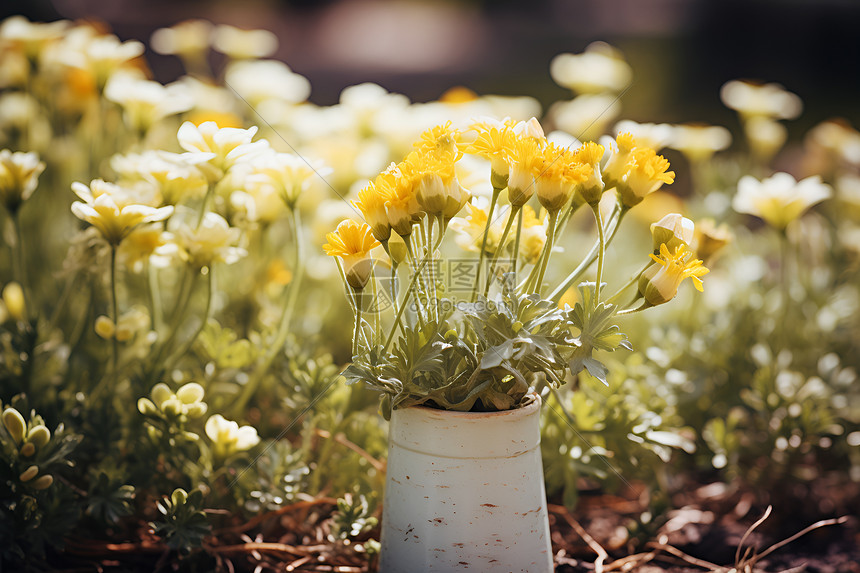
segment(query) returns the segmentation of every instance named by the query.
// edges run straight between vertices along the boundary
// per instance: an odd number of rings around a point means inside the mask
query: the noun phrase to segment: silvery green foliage
[[[448,410],[468,411],[475,410],[490,411],[516,408],[531,388],[562,386],[568,373],[577,374],[585,368],[605,383],[607,368],[591,356],[594,349],[612,351],[618,348],[631,349],[626,337],[612,322],[618,307],[595,302],[593,284],[581,286],[582,301],[572,309],[561,310],[551,301],[542,299],[536,294],[519,294],[510,280],[505,280],[501,293],[491,300],[482,296],[474,303],[451,305],[449,312],[432,321],[407,329],[391,351],[376,347],[358,357],[344,373],[349,382],[362,381],[387,395],[383,403],[383,410],[426,403]]]

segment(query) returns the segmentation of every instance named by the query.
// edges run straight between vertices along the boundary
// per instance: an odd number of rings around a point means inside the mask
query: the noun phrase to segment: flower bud
[[[507,164],[503,159],[492,160],[490,181],[494,189],[499,190],[503,189],[508,186],[509,178],[509,168]]]
[[[157,409],[154,403],[150,400],[146,398],[140,398],[137,403],[137,407],[140,413],[147,416],[153,416],[157,414]]]
[[[653,242],[653,249],[655,253],[659,253],[661,244],[665,244],[670,252],[674,252],[678,246],[682,244],[686,247],[689,247],[693,240],[695,228],[693,221],[677,213],[670,213],[665,216],[659,221],[650,226]]]
[[[27,443],[23,444],[20,450],[20,455],[24,457],[28,457],[32,456],[35,452],[35,448],[34,444],[30,442],[25,442]]]
[[[447,194],[444,183],[439,175],[432,173],[425,173],[421,178],[417,186],[417,197],[419,205],[429,214],[436,215],[443,213],[447,203]]]
[[[51,433],[45,426],[40,424],[32,428],[28,433],[28,441],[40,448],[45,446],[50,439]]]
[[[22,483],[27,482],[35,478],[39,471],[38,466],[34,465],[28,467],[25,471],[20,474],[19,479]]]
[[[44,475],[35,480],[32,484],[33,489],[40,490],[46,489],[52,485],[54,481],[52,475]]]
[[[23,290],[20,284],[16,282],[9,282],[2,291],[2,297],[9,315],[17,321],[27,321],[26,308]]]
[[[366,285],[370,278],[373,267],[373,259],[369,257],[363,258],[356,257],[354,260],[344,260],[346,279],[349,285],[356,290],[362,290]]]
[[[95,333],[102,338],[107,340],[113,338],[116,330],[114,323],[110,318],[104,315],[100,315],[95,322]]]
[[[388,244],[389,255],[392,261],[398,264],[402,263],[407,259],[408,252],[406,244],[400,235],[395,233],[390,236]]]
[[[197,402],[187,406],[186,409],[186,415],[191,419],[198,418],[202,416],[207,412],[208,408],[206,403],[202,402]]]
[[[11,436],[16,443],[20,444],[23,440],[25,432],[26,426],[24,419],[16,409],[12,408],[7,408],[2,415],[4,425]]]
[[[176,398],[170,398],[161,403],[161,409],[166,415],[174,417],[179,416],[182,412],[182,405],[180,401]]]
[[[152,400],[156,406],[162,408],[164,402],[173,396],[173,393],[167,385],[163,383],[158,383],[152,388],[151,394]]]
[[[197,383],[192,382],[184,385],[177,390],[176,395],[183,404],[193,404],[202,400],[204,396],[205,392],[202,386]]]
[[[186,491],[180,488],[176,488],[171,495],[171,500],[174,506],[183,505],[188,500],[188,495]]]

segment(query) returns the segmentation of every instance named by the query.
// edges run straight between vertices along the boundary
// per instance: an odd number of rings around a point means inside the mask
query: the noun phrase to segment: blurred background
[[[342,88],[369,80],[418,102],[436,99],[451,85],[463,85],[480,94],[525,95],[536,97],[545,106],[568,95],[549,76],[550,58],[561,52],[579,53],[592,41],[603,40],[619,48],[635,71],[633,83],[622,99],[626,119],[656,122],[702,121],[737,128],[735,115],[719,103],[719,87],[730,79],[741,78],[780,83],[801,97],[806,107],[800,119],[789,123],[790,139],[836,113],[854,124],[860,123],[860,38],[860,2],[850,0],[572,0],[426,2],[403,0],[248,0],[243,2],[168,0],[30,0],[26,2],[4,2],[0,17],[18,13],[34,20],[75,19],[102,20],[122,39],[148,39],[155,30],[193,17],[242,27],[271,29],[279,38],[278,58],[309,79],[314,89],[309,100],[322,106],[336,103]],[[183,73],[178,59],[151,52],[146,53],[158,81],[170,82]]]

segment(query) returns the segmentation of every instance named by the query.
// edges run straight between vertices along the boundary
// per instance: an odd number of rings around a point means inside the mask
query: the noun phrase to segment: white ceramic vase
[[[553,567],[540,448],[540,397],[534,394],[532,403],[514,410],[488,413],[454,412],[422,407],[393,410],[389,433],[389,452],[382,522],[380,568],[381,573],[401,573],[457,571],[542,573],[552,571]]]

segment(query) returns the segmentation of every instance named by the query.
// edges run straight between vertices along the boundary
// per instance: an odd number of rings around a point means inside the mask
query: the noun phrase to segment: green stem
[[[494,277],[498,259],[502,252],[514,220],[522,208],[519,206],[511,206],[507,222],[502,234],[499,244],[494,254],[488,270],[488,274],[483,292],[483,296],[487,296],[491,284]],[[516,260],[517,255],[515,251],[514,257]]]
[[[209,183],[206,193],[204,196],[197,222],[195,228],[199,229],[202,224],[204,218],[207,211],[208,204],[210,201],[215,189],[216,183]]]
[[[24,245],[23,244],[23,235],[20,224],[20,211],[15,211],[9,220],[13,228],[15,239],[15,245],[11,250],[13,275],[15,280],[20,284],[23,295],[25,318],[29,319],[32,314],[30,293],[26,270]]]
[[[600,298],[600,293],[603,275],[605,250],[605,236],[602,218],[599,207],[599,204],[595,203],[592,207],[598,230],[599,242],[598,261],[595,290],[595,302],[599,302]]]
[[[150,383],[154,382],[165,354],[177,336],[180,326],[187,312],[191,295],[193,291],[194,278],[199,271],[196,269],[190,269],[186,268],[183,274],[183,277],[172,314],[173,319],[169,325],[169,335],[159,347],[151,363],[149,376]]]
[[[591,250],[583,260],[559,285],[549,296],[549,299],[557,302],[568,288],[573,285],[596,259],[599,247],[599,243],[595,243]],[[607,228],[612,227],[608,234],[606,241],[607,245],[611,243],[618,229],[623,218],[629,210],[628,208],[622,208],[612,213],[618,213],[617,218],[611,216],[607,224]]]
[[[424,304],[428,299],[426,289],[424,286],[423,273],[423,269],[429,259],[426,255],[424,258],[425,263],[418,264],[414,248],[414,244],[410,235],[403,238],[407,246],[407,253],[413,272],[413,279],[417,278],[417,283],[413,280],[413,284],[416,285],[414,290],[419,294],[416,314],[420,327],[424,328],[424,317],[423,319]]]
[[[202,319],[200,324],[191,337],[182,345],[181,350],[172,354],[165,363],[165,368],[168,369],[183,356],[188,353],[199,336],[207,325],[211,310],[211,305],[215,288],[215,278],[214,267],[210,266],[208,269],[207,279],[207,295]]]
[[[295,239],[295,248],[294,253],[295,259],[293,280],[289,284],[277,334],[275,339],[265,355],[263,360],[244,386],[241,394],[233,406],[232,412],[235,418],[241,417],[242,413],[261,382],[263,377],[284,345],[289,331],[289,326],[300,288],[301,281],[304,271],[304,251],[301,222],[298,209],[290,209],[292,216]]]
[[[514,278],[516,281],[516,276],[519,257],[520,242],[523,223],[523,211],[521,208],[518,213],[518,219],[513,254],[513,266],[512,270]]]
[[[151,321],[152,329],[157,332],[161,326],[162,318],[162,304],[158,278],[156,269],[152,267],[151,263],[147,263],[145,269],[147,276],[147,294],[149,301],[151,316]]]
[[[424,267],[430,260],[428,255],[423,259],[414,273],[410,282],[403,300],[396,314],[395,319],[383,348],[383,356],[387,351],[399,326],[403,331],[403,326],[401,322],[403,312],[408,304],[409,298],[417,289],[417,283]],[[440,246],[444,235],[440,233],[439,237],[431,252],[436,250]],[[419,319],[420,322],[420,313],[418,313]]]
[[[112,365],[112,374],[115,384],[119,384],[118,373],[118,353],[119,355],[117,335],[119,314],[118,309],[117,284],[116,277],[116,262],[117,246],[112,244],[110,251],[110,278],[111,300],[111,319],[114,325],[114,332],[112,338],[112,353],[111,357]]]
[[[352,349],[353,359],[358,355],[359,339],[361,328],[361,320],[362,310],[361,306],[360,293],[356,293],[356,297],[357,303],[355,311],[355,321],[353,339],[353,345]]]
[[[609,298],[606,302],[610,304],[614,304],[616,300],[620,298],[623,293],[631,286],[637,282],[641,276],[653,263],[653,261],[648,263],[626,283],[614,294]]]
[[[550,214],[549,226],[547,235],[548,237],[540,265],[540,270],[537,276],[533,289],[534,292],[540,294],[546,270],[553,246],[555,235],[555,229],[558,216],[558,212],[557,211]]]
[[[472,292],[469,301],[474,302],[477,296],[483,262],[485,257],[486,247],[490,227],[492,224],[495,207],[502,190],[502,188],[495,188],[494,186],[488,213],[487,222],[484,230],[476,273]]]

